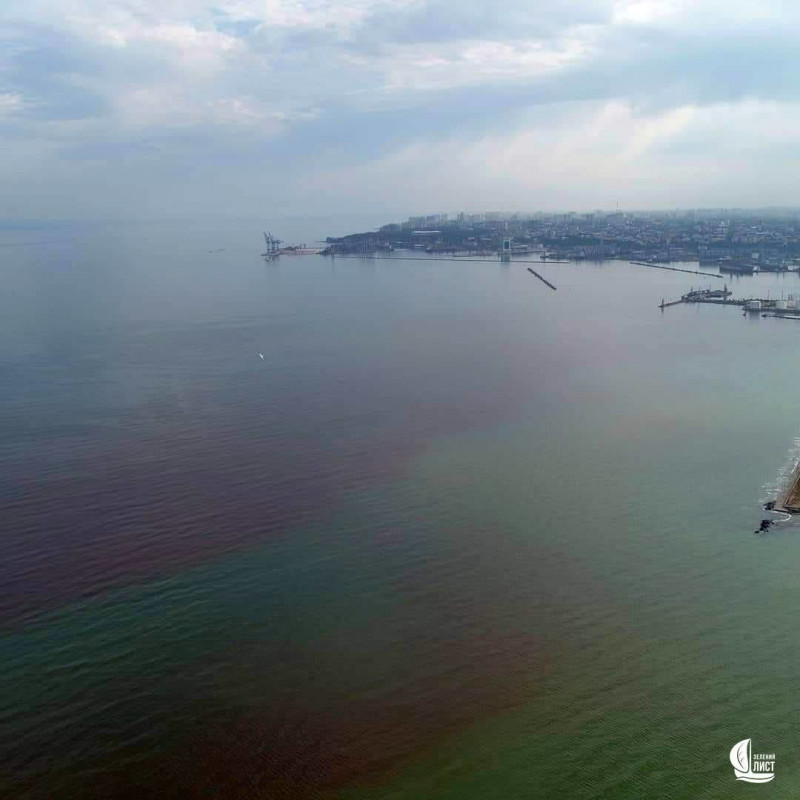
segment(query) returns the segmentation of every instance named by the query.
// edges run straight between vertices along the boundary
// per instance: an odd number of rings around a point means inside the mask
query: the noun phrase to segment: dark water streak
[[[125,379],[152,387],[137,404],[102,403],[105,360],[85,379],[96,387],[83,385],[77,402],[84,407],[77,415],[52,402],[3,407],[0,418],[6,437],[2,451],[3,477],[0,481],[0,512],[6,529],[0,547],[4,590],[0,611],[6,626],[58,604],[174,570],[285,531],[313,518],[344,494],[398,474],[404,464],[436,438],[488,425],[519,409],[519,396],[502,390],[509,380],[519,384],[527,374],[500,352],[478,352],[470,341],[476,363],[494,359],[496,368],[477,386],[464,387],[459,364],[431,373],[399,373],[407,365],[389,345],[351,357],[334,352],[335,364],[320,360],[305,373],[272,377],[276,366],[249,353],[232,368],[210,372],[179,366],[184,357],[233,358],[232,332],[200,329],[154,338],[146,350],[136,343],[117,342],[113,358],[135,373]],[[30,390],[39,397],[73,389],[65,367],[38,364],[39,385]],[[3,369],[8,385],[20,386],[24,368],[20,363]],[[475,334],[451,322],[448,335],[467,343]],[[238,331],[237,338],[256,339],[254,330]],[[229,354],[218,344],[228,339]]]

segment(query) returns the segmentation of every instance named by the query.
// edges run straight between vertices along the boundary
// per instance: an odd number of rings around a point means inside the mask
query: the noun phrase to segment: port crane
[[[280,254],[280,245],[283,244],[282,240],[275,237],[269,232],[263,232],[267,250],[261,256],[269,260],[275,260]]]

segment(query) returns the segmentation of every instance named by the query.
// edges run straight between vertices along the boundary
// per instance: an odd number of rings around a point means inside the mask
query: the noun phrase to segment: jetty
[[[755,298],[747,298],[735,299],[731,297],[732,293],[726,286],[721,290],[704,289],[700,290],[693,290],[683,295],[680,299],[668,301],[662,298],[661,302],[658,306],[662,311],[666,308],[684,303],[689,304],[693,303],[702,304],[733,306],[741,307],[745,313],[760,314],[764,317],[769,317],[791,319],[800,319],[800,300],[795,299],[795,295],[789,294],[787,299]]]
[[[732,294],[725,284],[722,290],[714,290],[710,289],[698,290],[693,289],[677,300],[666,302],[663,298],[659,307],[663,310],[664,308],[684,303],[701,303],[703,302],[721,304],[731,304],[740,305],[745,301],[730,300],[728,299]]]
[[[629,263],[634,265],[677,272],[702,275],[708,277],[719,279],[723,279],[723,276],[719,274],[667,266],[663,264],[631,260]]]
[[[530,267],[528,267],[528,271],[545,284],[555,292],[558,288],[551,283],[541,275]]]

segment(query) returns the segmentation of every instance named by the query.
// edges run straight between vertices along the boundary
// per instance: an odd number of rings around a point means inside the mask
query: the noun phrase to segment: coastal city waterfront
[[[496,252],[508,241],[511,252],[519,255],[540,252],[543,259],[589,260],[620,259],[655,263],[694,262],[736,274],[797,269],[800,262],[800,217],[795,209],[755,210],[703,210],[664,212],[621,212],[506,214],[498,213],[413,216],[401,223],[389,223],[374,231],[328,238],[326,254],[347,254],[404,249],[421,250],[429,253],[488,254]]]

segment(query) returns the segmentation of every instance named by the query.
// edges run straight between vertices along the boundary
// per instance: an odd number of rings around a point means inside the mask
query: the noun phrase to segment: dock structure
[[[652,262],[645,262],[632,260],[628,262],[633,265],[684,273],[695,274],[717,279],[721,279],[725,276],[719,274],[673,267],[667,266],[666,265]]]
[[[728,299],[732,293],[725,284],[724,288],[720,290],[705,289],[701,290],[693,290],[683,295],[680,299],[668,302],[663,299],[658,307],[662,309],[683,303],[692,303],[699,302],[723,304],[740,304],[744,301],[736,301]]]
[[[555,291],[557,290],[557,287],[550,282],[537,272],[530,267],[527,267],[528,271],[545,284],[550,288]]]
[[[685,302],[718,305],[724,305],[743,306],[750,301],[745,300],[727,299],[698,298]]]

